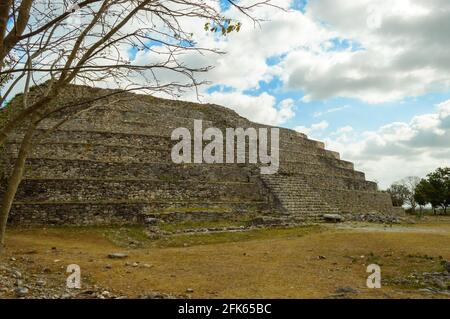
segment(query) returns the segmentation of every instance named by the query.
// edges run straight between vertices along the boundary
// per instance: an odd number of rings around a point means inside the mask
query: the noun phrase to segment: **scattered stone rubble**
[[[406,277],[402,278],[389,279],[388,283],[396,285],[400,285],[418,288],[417,289],[421,292],[433,294],[441,294],[450,295],[450,261],[442,261],[443,271],[429,272],[425,272],[421,273],[415,272]]]
[[[66,280],[67,276],[65,267],[55,269],[43,268],[40,270],[32,269],[28,266],[34,264],[32,260],[25,257],[11,258],[0,262],[0,299],[10,299],[14,298],[25,299],[124,299],[129,297],[118,293],[117,293],[106,287],[101,287],[94,284],[90,284],[89,280],[82,279],[82,289],[70,289],[66,287]],[[176,297],[171,295],[157,292],[152,292],[139,296],[139,298],[152,299],[170,299]],[[150,265],[142,264],[142,267],[150,267]]]
[[[52,271],[47,268],[38,273],[30,273],[25,270],[20,269],[14,265],[17,262],[0,262],[0,298],[46,299],[67,299],[71,298],[88,299],[96,299],[115,298],[120,297],[111,293],[104,288],[95,285],[83,284],[83,289],[70,289],[66,288],[65,279],[65,269],[56,271]]]
[[[366,213],[346,214],[345,216],[346,220],[364,222],[376,223],[389,224],[398,224],[404,222],[408,221],[407,220],[406,218],[391,214],[382,214],[375,212],[371,212],[373,213]]]

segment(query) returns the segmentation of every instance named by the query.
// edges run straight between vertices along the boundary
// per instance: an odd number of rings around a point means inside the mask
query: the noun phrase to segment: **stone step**
[[[267,175],[261,177],[263,181],[285,211],[290,215],[299,215],[308,216],[335,212],[333,213],[339,212],[337,208],[331,206],[321,198],[319,193],[310,188],[306,181],[299,176]]]
[[[353,163],[347,161],[339,160],[332,158],[328,158],[321,156],[308,157],[306,155],[304,160],[302,157],[296,157],[290,156],[289,158],[285,158],[281,157],[281,161],[280,162],[283,166],[308,164],[320,166],[326,169],[330,167],[352,171],[354,171],[354,167]]]
[[[140,163],[136,163],[132,161],[125,161],[115,162],[108,158],[102,160],[59,158],[50,158],[32,157],[27,160],[26,176],[44,178],[61,177],[74,178],[86,176],[101,177],[147,177],[173,179],[185,179],[191,176],[200,180],[220,180],[229,178],[233,181],[248,181],[251,176],[259,175],[259,169],[256,165],[240,164],[174,164],[170,162],[156,162],[148,161]],[[321,174],[320,166],[312,164],[306,164],[296,163],[297,165],[290,164],[289,171],[294,171],[294,167],[296,168],[295,173],[288,176],[310,176],[321,176],[326,179],[327,177],[339,179],[354,180],[356,184],[357,182],[365,183],[364,177],[358,172],[345,169],[335,168],[329,168],[326,176]],[[287,169],[283,164],[279,169],[282,173]]]
[[[266,199],[267,195],[259,185],[255,183],[241,183],[221,182],[219,183],[190,181],[172,182],[157,180],[135,179],[103,179],[27,179],[23,180],[17,192],[15,200],[29,202],[52,201],[57,202],[74,201],[123,200],[163,200],[172,201],[192,200],[206,198],[212,201],[261,201]]]
[[[95,144],[117,146],[129,146],[147,148],[151,148],[155,147],[167,150],[169,150],[179,141],[172,141],[168,135],[133,134],[115,133],[108,131],[95,130],[87,131],[79,131],[57,130],[51,133],[48,137],[42,140],[40,144],[65,143],[76,143],[93,145]],[[330,158],[332,160],[339,160],[339,156],[334,152],[318,148],[293,148],[288,145],[280,145],[281,160],[289,160],[302,159],[305,161],[315,160],[320,157]],[[12,143],[19,143],[23,137],[24,133],[22,130],[11,136],[9,140]],[[42,135],[47,131],[42,129],[37,132]],[[353,164],[342,160],[348,166]],[[205,140],[204,145],[210,143]],[[248,150],[248,141],[245,149]]]
[[[192,215],[200,215],[196,218],[213,218],[219,214],[228,218],[240,218],[260,214],[270,208],[266,202],[217,202],[216,201],[184,201],[180,202],[156,201],[143,201],[137,202],[126,201],[72,202],[60,203],[48,202],[34,203],[30,202],[26,203],[17,202],[13,204],[10,215],[9,223],[15,225],[109,225],[113,224],[126,225],[144,223],[147,217],[160,217],[166,219],[177,217],[177,221],[193,219]]]
[[[67,159],[70,160],[90,160],[119,163],[124,162],[139,163],[172,162],[171,153],[171,149],[167,149],[159,146],[145,147],[139,147],[127,145],[112,145],[97,143],[88,143],[68,142],[62,142],[36,145],[29,156],[31,158]],[[298,158],[292,158],[292,153],[280,153],[281,159],[280,163],[282,170],[286,164],[288,168],[292,164],[291,171],[298,167],[302,168],[311,167],[315,167],[309,165],[315,165],[316,170],[320,170],[324,171],[330,167],[352,171],[353,165],[343,161],[330,158],[324,158],[320,156],[310,155],[304,155],[305,160]],[[11,157],[16,157],[19,149],[19,144],[7,143],[7,151]],[[224,163],[226,160],[226,155],[224,155]],[[289,159],[284,158],[289,157]]]
[[[338,189],[356,190],[363,191],[371,191],[373,192],[378,190],[377,183],[370,181],[363,180],[347,177],[329,175],[313,174],[302,174],[303,178],[307,181],[310,186],[316,188],[320,188],[331,189],[329,188]]]
[[[155,147],[149,148],[141,148],[128,145],[122,145],[110,146],[112,145],[72,143],[65,142],[63,143],[39,144],[35,146],[28,157],[36,159],[41,158],[56,159],[79,160],[90,160],[120,163],[120,162],[135,163],[172,162],[171,157],[170,150],[163,149]],[[7,146],[7,151],[13,158],[17,157],[19,145],[9,143]]]
[[[358,213],[383,212],[392,212],[392,202],[389,194],[381,192],[335,189],[329,188],[331,189],[317,189],[318,193],[339,208],[341,212],[355,213],[360,212]]]
[[[322,163],[313,163],[291,162],[284,162],[280,167],[278,173],[286,175],[310,175],[314,174],[335,176],[344,177],[360,180],[365,180],[365,173],[351,169],[339,167],[331,166],[326,166]]]
[[[210,120],[205,119],[205,115],[201,112],[192,112],[188,114],[181,115],[175,112],[178,110],[163,108],[157,110],[152,109],[146,110],[135,110],[112,108],[98,107],[85,112],[81,113],[75,118],[89,120],[93,118],[101,118],[109,121],[120,122],[128,122],[163,125],[169,125],[181,127],[192,127],[194,120],[201,120],[204,127],[210,127],[214,125]]]
[[[301,179],[305,180],[310,187],[314,189],[314,191],[310,192],[303,190],[302,194],[305,196],[309,194],[313,196],[317,193],[316,189],[339,189],[351,191],[352,190],[367,192],[377,192],[377,183],[363,180],[356,180],[356,179],[339,176],[314,174],[299,174],[291,176],[294,178],[298,175]],[[281,181],[272,181],[271,186],[274,188],[283,189],[287,188],[284,181],[280,180]],[[289,185],[290,189],[296,189],[291,187]]]
[[[149,114],[161,115],[162,114],[167,116],[201,119],[205,118],[205,113],[201,111],[203,108],[181,107],[177,101],[166,100],[150,97],[147,99],[140,97],[139,98],[133,97],[127,98],[127,103],[101,104],[88,112],[97,113],[116,111]],[[192,103],[193,106],[197,104]],[[191,103],[187,102],[187,104],[191,104]]]
[[[126,133],[118,133],[107,131],[98,130],[82,131],[57,130],[41,140],[41,144],[62,143],[68,143],[66,142],[85,144],[93,144],[95,140],[96,144],[109,145],[124,145],[133,146],[137,148],[142,147],[142,148],[155,147],[160,148],[169,149],[176,143],[170,140],[170,136],[165,136],[152,134]],[[21,141],[25,131],[20,131],[10,136],[9,141],[13,143],[17,143]],[[48,131],[41,129],[35,131],[41,136],[43,135]]]
[[[193,124],[190,120],[183,123],[167,123],[166,125],[162,125],[156,121],[153,123],[130,121],[115,122],[104,118],[90,119],[92,120],[76,118],[63,124],[60,128],[60,130],[72,131],[73,130],[78,131],[82,130],[93,131],[108,131],[118,133],[131,133],[151,135],[171,136],[173,130],[182,127],[188,128],[192,133],[193,129]],[[38,128],[46,130],[51,129],[61,121],[54,119],[46,119],[41,122]]]
[[[238,182],[248,182],[258,174],[255,167],[250,166],[243,164],[185,164],[159,163],[144,164],[138,163],[113,163],[85,160],[69,160],[55,159],[29,158],[26,163],[25,178],[66,178],[70,179],[84,177],[88,176],[94,178],[129,178],[158,179],[162,181],[174,181],[172,182],[187,180],[213,182],[221,181]]]

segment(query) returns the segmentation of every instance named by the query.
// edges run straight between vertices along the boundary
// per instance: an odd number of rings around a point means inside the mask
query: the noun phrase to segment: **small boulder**
[[[25,287],[19,287],[15,289],[15,293],[17,297],[24,297],[29,294],[29,289]]]
[[[145,224],[150,225],[156,225],[158,223],[158,219],[156,218],[148,217],[144,219]]]
[[[354,294],[358,294],[359,292],[359,291],[351,287],[341,287],[337,288],[335,292],[337,293],[344,294],[349,294],[347,293]]]
[[[108,256],[108,258],[113,259],[123,259],[128,257],[128,254],[126,253],[110,253]]]
[[[444,270],[450,273],[450,261],[445,261],[443,262],[444,268]]]
[[[344,217],[338,214],[324,214],[323,217],[326,222],[338,223],[341,222],[345,221]]]
[[[51,269],[46,267],[44,269],[43,267],[42,273],[48,274],[51,273]]]

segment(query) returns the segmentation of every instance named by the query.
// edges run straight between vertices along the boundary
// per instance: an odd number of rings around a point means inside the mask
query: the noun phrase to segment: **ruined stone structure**
[[[154,217],[170,221],[190,219],[232,219],[266,216],[289,218],[297,220],[320,220],[325,213],[391,212],[393,208],[389,195],[377,191],[377,183],[366,181],[364,173],[355,171],[352,163],[340,159],[339,154],[325,149],[323,143],[309,139],[304,135],[288,129],[280,129],[280,168],[276,175],[261,175],[256,164],[173,164],[170,155],[174,143],[170,138],[172,130],[178,127],[192,128],[194,119],[202,119],[204,128],[213,127],[224,129],[228,127],[264,127],[240,116],[231,110],[217,105],[189,103],[127,93],[94,102],[90,109],[67,122],[37,145],[28,160],[25,177],[18,191],[10,217],[10,222],[20,224],[124,224],[139,223]],[[9,161],[14,160],[23,131],[19,130],[10,139],[6,147]],[[52,119],[43,120],[38,129],[43,132],[54,125],[66,114],[58,112]],[[74,95],[83,95],[94,90],[76,86]],[[105,90],[95,90],[95,94],[104,94]]]

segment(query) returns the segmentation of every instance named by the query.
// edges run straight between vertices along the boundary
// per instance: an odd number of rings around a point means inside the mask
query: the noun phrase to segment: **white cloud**
[[[336,133],[337,134],[339,135],[348,133],[353,132],[353,127],[352,127],[348,125],[349,126],[345,126],[338,129]]]
[[[450,88],[450,31],[450,2],[446,0],[415,1],[411,0],[362,0],[358,1],[338,0],[316,0],[308,2],[306,14],[296,10],[277,10],[270,6],[263,6],[252,11],[252,15],[266,20],[258,26],[234,9],[228,10],[225,15],[241,20],[243,24],[240,32],[221,37],[203,30],[204,20],[185,17],[180,19],[184,29],[193,33],[193,39],[199,47],[220,49],[227,53],[223,55],[208,53],[203,54],[193,51],[178,57],[180,61],[191,67],[216,66],[210,73],[198,75],[198,79],[233,87],[240,92],[259,87],[260,81],[269,81],[275,76],[279,76],[284,83],[284,88],[305,91],[305,101],[330,98],[338,96],[358,98],[366,102],[376,103],[401,99],[406,96],[419,96],[431,91],[444,90]],[[141,51],[130,63],[143,64],[158,58],[156,53]],[[176,80],[187,82],[174,72],[157,72],[161,82]],[[344,39],[360,48],[356,51],[345,47],[335,47],[335,38]],[[273,0],[273,3],[287,9],[293,0]],[[281,63],[273,65],[266,64],[267,59],[279,55]],[[137,19],[124,27],[124,32],[131,30],[134,24],[139,23]],[[126,58],[128,46],[119,49],[122,58]],[[208,5],[218,7],[218,1],[207,0]],[[240,3],[253,3],[253,0],[244,0]],[[370,23],[375,20],[375,27]]]
[[[261,80],[267,82],[278,76],[286,89],[300,90],[305,93],[304,101],[323,100],[335,97],[349,97],[372,103],[400,100],[409,96],[420,96],[430,92],[450,89],[450,2],[446,0],[413,1],[409,0],[362,0],[358,1],[338,0],[315,0],[308,2],[306,14],[296,11],[279,11],[268,8],[256,10],[255,14],[269,20],[261,24],[261,28],[254,28],[252,23],[232,10],[226,14],[240,18],[244,23],[241,32],[224,37],[218,37],[199,28],[202,24],[195,21],[186,21],[187,28],[194,33],[194,39],[201,47],[215,47],[228,52],[223,55],[189,53],[180,59],[192,67],[211,65],[216,66],[210,73],[200,75],[199,80],[210,80],[214,84],[235,88],[232,92],[203,93],[203,101],[227,106],[253,121],[273,125],[282,125],[294,117],[293,101],[288,99],[277,104],[275,96],[265,92],[255,96],[244,95],[245,90],[259,88]],[[450,101],[441,102],[434,113],[419,115],[406,122],[396,122],[385,125],[374,131],[357,132],[350,126],[340,127],[326,139],[329,148],[340,151],[343,158],[354,161],[358,169],[366,172],[369,179],[380,181],[382,187],[405,176],[412,175],[421,176],[450,160]],[[308,127],[297,125],[296,130],[310,135],[322,137],[329,126],[328,121],[320,121]],[[316,118],[348,108],[344,106],[314,113]],[[135,62],[153,58],[150,52],[141,52]],[[280,64],[267,64],[267,58],[279,57]],[[346,39],[347,46],[337,46],[335,39]],[[285,7],[289,7],[290,0],[274,1]]]
[[[204,96],[203,101],[226,106],[236,111],[240,115],[249,119],[254,122],[271,125],[282,125],[295,116],[294,107],[294,101],[291,99],[282,100],[277,106],[275,97],[267,93],[263,93],[258,96],[251,96],[245,95],[239,92],[232,92],[228,93],[220,92],[215,92],[208,95]]]
[[[450,100],[448,100],[438,104],[438,108],[440,116],[442,117],[446,117],[450,116]]]
[[[294,100],[286,99],[278,103],[273,93],[264,92],[255,97],[242,93],[249,89],[259,88],[261,80],[267,82],[278,76],[283,83],[283,88],[305,92],[304,100],[323,100],[335,97],[350,97],[373,103],[399,100],[408,96],[419,96],[434,91],[449,90],[450,84],[450,0],[361,0],[357,1],[339,0],[315,0],[308,2],[306,14],[294,10],[282,11],[267,7],[255,10],[253,14],[267,20],[258,27],[234,10],[230,10],[226,15],[238,18],[244,23],[240,32],[221,37],[203,30],[204,21],[184,18],[182,22],[185,30],[192,33],[199,47],[217,48],[227,53],[222,55],[208,53],[202,54],[192,51],[177,57],[180,61],[193,68],[211,65],[216,67],[211,71],[197,76],[198,80],[209,80],[215,84],[235,88],[232,92],[215,92],[208,95],[203,87],[203,101],[227,106],[253,121],[273,125],[283,125],[295,116]],[[370,178],[382,181],[382,186],[408,175],[422,175],[440,165],[448,163],[450,156],[450,99],[439,104],[434,112],[416,116],[407,122],[396,122],[385,125],[376,130],[358,133],[350,125],[339,128],[327,138],[328,147],[342,152],[343,158],[354,161],[359,169],[365,171]],[[329,126],[328,121],[320,121],[308,127],[298,125],[295,129],[303,133],[322,136]],[[130,63],[144,64],[163,58],[152,52],[140,51]],[[163,84],[168,81],[186,82],[178,73],[157,71],[157,75]],[[346,105],[314,113],[314,117],[320,117],[349,107]],[[276,4],[288,8],[292,0],[274,0]],[[268,65],[267,58],[279,57],[280,63]],[[346,39],[347,45],[336,46],[336,39]],[[127,46],[119,50],[122,57],[128,55]],[[218,5],[217,1],[206,1],[211,5]],[[187,94],[184,99],[196,99]]]
[[[310,126],[311,127],[299,126],[298,126],[293,129],[301,133],[308,135],[322,131],[328,128],[329,127],[329,123],[326,121],[320,121],[322,122],[315,123]]]
[[[344,159],[355,162],[357,169],[364,171],[369,179],[380,181],[381,187],[386,188],[391,183],[406,176],[415,175],[422,177],[439,166],[450,166],[450,101],[446,101],[437,105],[435,113],[414,116],[409,122],[396,122],[385,125],[376,130],[359,133],[348,127],[340,128],[326,139],[327,148],[339,151]]]
[[[327,114],[338,112],[342,110],[347,109],[351,106],[347,105],[344,105],[344,106],[337,107],[328,109],[324,111],[320,112],[316,112],[312,115],[315,117],[320,117]]]
[[[320,21],[328,28],[336,32],[341,39],[347,39],[360,44],[361,49],[356,51],[346,48],[330,51],[326,45],[322,50],[306,48],[290,51],[283,62],[280,73],[288,88],[305,90],[305,100],[319,100],[339,96],[358,98],[369,103],[377,103],[401,99],[408,96],[419,96],[432,91],[445,90],[450,87],[450,33],[450,2],[442,0],[418,1],[399,0],[395,1],[385,0],[366,0],[358,1],[336,0],[318,0],[309,2],[307,15],[311,20]],[[371,26],[370,22],[374,17],[379,20],[378,27]]]
[[[450,2],[446,0],[413,1],[409,0],[363,0],[359,1],[337,0],[317,0],[308,2],[306,13],[294,10],[281,11],[268,6],[253,10],[253,15],[267,20],[257,27],[233,8],[223,14],[242,20],[243,24],[242,31],[223,37],[202,30],[203,21],[188,19],[183,20],[186,30],[193,33],[193,38],[200,47],[217,48],[227,53],[222,55],[207,53],[201,55],[194,51],[179,57],[180,61],[194,67],[211,65],[215,68],[206,74],[197,75],[199,80],[208,80],[213,83],[232,87],[241,92],[259,87],[261,81],[267,82],[276,77],[280,78],[285,89],[300,90],[305,93],[304,101],[321,100],[337,97],[356,98],[369,103],[378,103],[399,100],[409,96],[420,96],[430,92],[448,90],[450,86],[450,31]],[[153,52],[140,52],[133,63],[144,62],[155,58]],[[291,0],[274,0],[275,4],[288,8]],[[279,56],[280,63],[268,64],[267,59]],[[336,39],[345,40],[338,45]],[[170,80],[173,74],[167,74]]]

